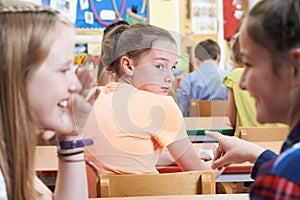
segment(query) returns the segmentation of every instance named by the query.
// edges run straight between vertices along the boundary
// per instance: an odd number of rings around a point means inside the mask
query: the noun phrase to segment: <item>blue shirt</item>
[[[255,200],[260,199],[264,200],[267,199],[300,199],[300,172],[299,168],[300,158],[300,144],[299,140],[300,132],[300,120],[296,127],[292,131],[283,145],[279,156],[269,150],[264,151],[259,157],[255,163],[252,172],[251,177],[255,179],[255,181],[251,187],[250,194],[250,198]]]
[[[196,70],[190,73],[181,80],[179,88],[177,94],[177,99],[181,110],[184,116],[189,116],[190,102],[192,100],[222,100],[227,99],[227,89],[225,85],[223,85],[222,80],[230,71],[220,69],[212,62],[205,62],[199,66]]]

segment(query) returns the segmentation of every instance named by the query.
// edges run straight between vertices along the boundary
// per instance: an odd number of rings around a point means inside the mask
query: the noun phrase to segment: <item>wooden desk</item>
[[[229,121],[228,117],[184,117],[184,120],[186,127],[187,130],[204,130],[211,129],[215,130],[229,129],[234,129],[226,123]]]
[[[41,177],[44,183],[49,186],[54,185],[55,181],[55,178],[57,174],[58,162],[56,150],[56,146],[37,146],[36,153],[35,164],[35,168],[37,172],[37,175]],[[251,170],[253,165],[247,162],[245,163],[237,164],[233,164],[227,167],[222,175],[218,177],[217,182],[238,182],[253,181],[250,177]],[[283,142],[256,142],[256,144],[266,149],[269,149],[277,153],[279,153],[281,146]],[[163,166],[161,165],[157,167],[161,173],[177,172],[181,170],[176,166]],[[193,145],[199,153],[199,149],[210,149],[214,143],[193,143]]]
[[[35,160],[35,168],[37,175],[44,183],[45,184],[50,187],[54,187],[56,182],[57,172],[58,167],[57,148],[56,146],[38,146],[36,147]]]
[[[166,196],[146,196],[132,197],[128,197],[100,198],[89,198],[89,200],[113,200],[111,199],[120,200],[122,199],[127,200],[175,200],[173,199],[182,200],[227,200],[249,200],[249,194],[245,193],[243,194],[223,194],[203,195],[186,195]]]
[[[252,171],[253,164],[252,164],[248,162],[244,162],[246,163],[237,164],[233,164],[227,167],[225,170],[222,175],[217,178],[216,182],[241,182],[252,181],[254,180],[250,178],[251,169]],[[283,142],[277,142],[258,142],[254,143],[265,149],[269,149],[275,152],[275,153],[279,153]],[[203,151],[206,152],[212,149],[214,144],[216,143],[192,143],[195,148],[197,152]],[[157,167],[160,173],[164,173],[177,172],[181,171],[178,166],[164,166],[162,162]],[[169,161],[168,159],[167,163],[171,163],[170,159]]]
[[[204,133],[205,130],[215,130],[227,135],[234,135],[234,131],[235,131],[232,127],[227,124],[229,121],[228,117],[185,117],[184,120],[187,132],[191,141],[194,142],[215,142],[215,140],[211,138],[205,136]]]
[[[36,147],[35,168],[38,173],[51,172],[56,172],[58,167],[58,160],[56,151],[56,146],[38,146]],[[283,142],[258,142],[254,143],[256,144],[262,147],[262,148],[269,149],[275,152],[275,153],[279,153],[281,146]],[[238,169],[238,167],[248,167],[248,170],[242,170],[244,171],[236,170],[229,170],[227,171],[232,173],[237,172],[250,172],[252,165],[251,163],[244,163],[240,164],[234,164],[228,167],[229,168],[234,169],[234,168]],[[202,149],[206,150],[210,150],[214,144],[215,143],[193,143],[193,145],[197,151],[198,152]]]
[[[235,164],[233,164],[227,167],[224,171],[222,175],[217,178],[216,182],[242,182],[253,181],[250,176],[253,165],[252,163],[246,162],[245,163]],[[279,154],[283,142],[279,142],[278,141],[274,142],[255,142],[255,144],[262,147],[262,148],[271,150],[274,152]],[[193,144],[198,152],[201,148],[205,148],[209,145],[204,143],[202,146],[199,144]]]
[[[36,147],[35,160],[35,168],[37,172],[56,172],[58,168],[57,148],[56,146],[55,146],[38,146]]]

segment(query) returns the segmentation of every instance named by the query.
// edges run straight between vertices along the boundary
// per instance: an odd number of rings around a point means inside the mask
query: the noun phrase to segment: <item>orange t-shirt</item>
[[[94,108],[89,117],[83,131],[85,136],[94,139],[94,145],[87,147],[88,152],[97,159],[97,163],[101,173],[115,173],[119,174],[142,173],[158,173],[155,166],[159,158],[162,148],[178,140],[188,137],[185,128],[182,115],[177,105],[174,101],[172,97],[159,95],[137,89],[130,84],[111,82],[105,86],[99,87],[101,91],[100,95],[94,104]]]

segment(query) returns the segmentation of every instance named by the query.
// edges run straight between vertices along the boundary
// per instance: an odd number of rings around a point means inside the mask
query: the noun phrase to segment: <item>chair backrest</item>
[[[238,132],[239,138],[249,141],[254,142],[273,141],[284,141],[289,133],[289,127],[287,126],[283,126],[285,127],[238,127]]]
[[[206,170],[204,171],[199,171],[179,172],[175,173],[155,174],[134,174],[126,175],[106,174],[102,174],[100,180],[100,193],[101,197],[114,197],[137,196],[145,196],[168,195],[182,195],[205,194],[215,194],[215,189],[216,185],[215,178],[215,171]]]
[[[211,100],[213,101],[205,100],[192,100],[190,106],[190,116],[193,117],[198,117],[217,116],[227,116],[227,100]]]

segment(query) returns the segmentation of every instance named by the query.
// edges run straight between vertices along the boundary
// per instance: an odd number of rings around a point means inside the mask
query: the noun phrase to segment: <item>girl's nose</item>
[[[169,69],[171,70],[167,70],[167,73],[165,77],[165,81],[168,82],[172,82],[176,79],[175,78],[173,74],[173,70]]]

